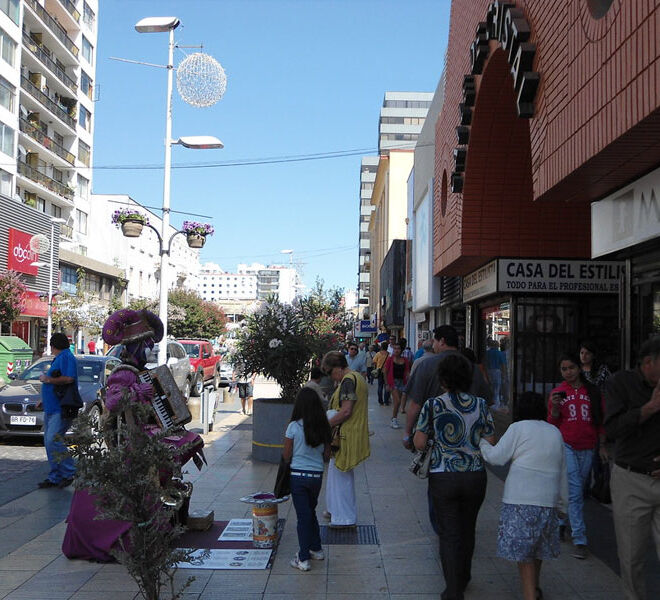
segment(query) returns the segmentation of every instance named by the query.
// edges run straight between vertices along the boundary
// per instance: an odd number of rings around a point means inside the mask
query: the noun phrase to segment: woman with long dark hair
[[[437,372],[445,392],[441,395],[427,400],[420,411],[414,441],[415,448],[422,451],[426,446],[429,436],[433,437],[432,454],[429,477],[429,490],[437,521],[441,562],[445,580],[446,588],[441,596],[443,600],[463,600],[464,591],[471,578],[471,566],[475,543],[475,532],[477,516],[486,493],[487,477],[479,446],[482,437],[494,444],[494,425],[486,401],[468,393],[472,381],[473,365],[463,356],[457,353],[450,353],[439,363]]]
[[[569,496],[568,513],[574,546],[572,554],[575,558],[583,559],[587,558],[587,539],[583,513],[584,501],[584,488],[591,471],[595,448],[600,437],[600,451],[602,459],[607,460],[607,453],[605,449],[605,433],[603,427],[603,414],[601,394],[598,387],[585,380],[580,368],[580,359],[572,353],[563,353],[558,362],[563,382],[552,390],[548,403],[548,422],[558,427],[563,437],[566,455]],[[566,522],[560,524],[560,534],[563,538],[566,529]]]
[[[580,365],[583,377],[590,383],[602,390],[605,380],[612,375],[607,365],[599,362],[597,350],[595,344],[590,340],[585,340],[580,343],[579,350]]]
[[[324,459],[329,459],[331,430],[319,396],[312,388],[302,388],[297,394],[290,422],[285,433],[283,454],[284,460],[291,463],[291,475],[290,480],[291,494],[297,517],[297,531],[299,543],[299,550],[290,563],[293,567],[305,572],[310,570],[309,560],[324,560],[324,555],[321,545],[319,524],[315,512],[322,483]]]

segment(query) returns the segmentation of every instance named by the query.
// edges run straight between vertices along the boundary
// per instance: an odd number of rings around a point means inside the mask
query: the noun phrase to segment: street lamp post
[[[165,246],[164,242],[167,238],[167,234],[170,223],[170,192],[171,170],[171,148],[173,144],[180,144],[188,148],[198,149],[215,148],[222,148],[223,144],[218,139],[211,136],[193,136],[172,141],[172,100],[173,80],[174,30],[180,25],[180,20],[176,17],[148,17],[139,21],[134,28],[140,33],[154,33],[169,32],[167,76],[166,123],[164,176],[161,228],[160,237],[160,282],[159,317],[163,324],[163,337],[166,341],[168,328],[167,311],[169,282],[168,261],[170,254],[171,242]],[[166,364],[167,354],[167,346],[166,342],[159,344],[158,365]]]
[[[47,327],[45,351],[47,355],[51,354],[50,340],[52,335],[52,312],[53,290],[54,260],[54,234],[55,224],[62,224],[66,222],[66,220],[58,217],[51,217],[50,253],[49,262],[48,296],[47,297],[48,302],[47,307]],[[40,262],[36,262],[31,265],[39,267],[46,266],[46,263]]]

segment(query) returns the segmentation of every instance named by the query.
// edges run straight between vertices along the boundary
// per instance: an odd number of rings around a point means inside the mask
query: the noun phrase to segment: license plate
[[[36,425],[36,416],[24,416],[10,416],[10,425],[19,425],[32,426]]]

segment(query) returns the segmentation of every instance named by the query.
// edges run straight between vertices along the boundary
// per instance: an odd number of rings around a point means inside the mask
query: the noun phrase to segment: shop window
[[[587,0],[587,5],[592,16],[596,20],[600,19],[606,15],[610,8],[613,3],[613,0]]]

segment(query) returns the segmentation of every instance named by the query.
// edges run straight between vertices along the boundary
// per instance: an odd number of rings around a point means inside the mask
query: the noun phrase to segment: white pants
[[[341,471],[335,467],[335,463],[334,459],[330,459],[328,470],[326,486],[326,506],[331,515],[331,525],[354,525],[357,521],[357,512],[354,482],[354,471],[350,470],[346,472]]]

